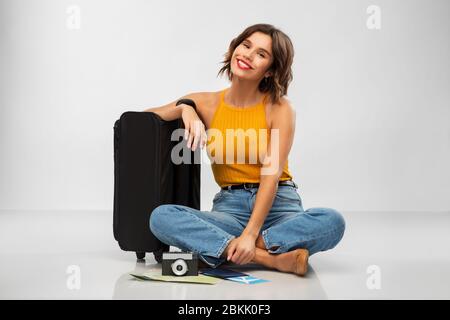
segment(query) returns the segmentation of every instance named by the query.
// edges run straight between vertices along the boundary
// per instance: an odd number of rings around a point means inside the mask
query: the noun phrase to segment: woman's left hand
[[[230,247],[228,251],[228,255],[227,260],[231,261],[237,264],[246,264],[252,261],[255,255],[255,244],[256,240],[253,236],[242,234],[237,238],[233,239],[230,244]]]

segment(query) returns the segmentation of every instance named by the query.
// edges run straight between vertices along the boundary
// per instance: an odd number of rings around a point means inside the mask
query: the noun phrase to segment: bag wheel
[[[145,252],[136,252],[136,256],[138,260],[143,260],[145,257]]]

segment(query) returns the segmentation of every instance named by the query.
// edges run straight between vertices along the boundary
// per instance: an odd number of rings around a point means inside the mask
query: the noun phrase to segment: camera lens
[[[178,276],[181,276],[187,273],[188,269],[188,267],[186,263],[183,259],[178,259],[174,261],[171,266],[173,273]]]

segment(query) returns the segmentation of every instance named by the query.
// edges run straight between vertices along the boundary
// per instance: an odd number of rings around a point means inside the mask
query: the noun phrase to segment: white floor
[[[333,250],[316,254],[310,258],[310,272],[303,278],[270,270],[255,265],[237,266],[240,270],[271,281],[267,283],[248,285],[225,281],[215,285],[206,285],[139,281],[132,278],[128,273],[161,268],[148,253],[146,263],[136,263],[134,252],[121,252],[112,235],[112,212],[24,212],[0,211],[0,299],[433,299],[450,299],[450,213],[368,213],[358,212],[344,213],[347,224],[346,233],[341,243]],[[74,278],[79,267],[79,289],[70,287]]]

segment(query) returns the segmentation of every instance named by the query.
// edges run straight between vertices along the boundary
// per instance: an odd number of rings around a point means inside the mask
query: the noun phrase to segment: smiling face
[[[233,38],[229,44],[227,52],[224,54],[223,65],[219,70],[218,75],[226,74],[228,80],[234,83],[233,78],[237,80],[236,84],[242,83],[250,91],[255,84],[260,92],[268,94],[269,98],[272,103],[280,103],[283,96],[287,94],[289,85],[293,78],[292,66],[295,52],[293,44],[289,36],[279,29],[269,24],[255,24],[248,27],[240,33],[237,37]],[[244,61],[242,65],[238,62],[240,60]],[[267,77],[267,81],[262,80]],[[250,67],[246,66],[246,62]]]
[[[233,53],[231,60],[231,70],[234,76],[248,80],[260,81],[263,77],[272,75],[268,70],[273,62],[272,45],[272,40],[271,36],[260,32],[254,32],[252,35],[242,41],[236,48]]]

